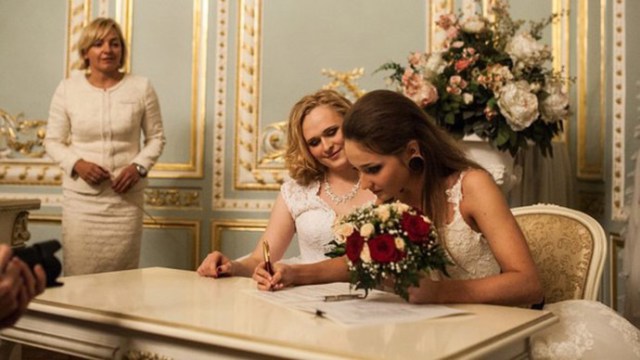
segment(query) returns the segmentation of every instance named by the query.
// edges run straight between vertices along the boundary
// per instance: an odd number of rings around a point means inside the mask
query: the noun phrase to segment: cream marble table
[[[551,312],[486,305],[455,305],[471,313],[463,315],[399,324],[354,328],[344,327],[327,319],[267,302],[249,294],[255,289],[252,280],[244,278],[228,278],[217,280],[199,277],[195,272],[162,268],[145,269],[63,278],[64,287],[48,289],[30,304],[28,312],[14,327],[0,331],[0,337],[5,341],[21,343],[92,359],[196,359],[239,358],[354,359],[511,358],[526,358],[528,339],[531,334],[556,322],[557,318]]]

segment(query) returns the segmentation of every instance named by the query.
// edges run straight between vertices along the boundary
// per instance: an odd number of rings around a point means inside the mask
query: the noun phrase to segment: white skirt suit
[[[63,267],[65,276],[121,270],[136,268],[139,262],[143,214],[143,192],[148,180],[143,178],[124,194],[117,194],[111,190],[112,183],[109,179],[98,185],[88,184],[73,172],[74,164],[81,159],[98,164],[109,171],[114,180],[124,168],[134,162],[150,170],[163,150],[165,139],[158,100],[154,89],[146,78],[128,74],[116,85],[106,90],[92,86],[82,73],[60,82],[52,99],[44,144],[48,155],[63,168],[63,210],[62,221]]]

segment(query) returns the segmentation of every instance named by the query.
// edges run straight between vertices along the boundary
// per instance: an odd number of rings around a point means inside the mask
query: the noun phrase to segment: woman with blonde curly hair
[[[332,90],[321,90],[313,94],[305,96],[296,103],[290,113],[288,127],[288,140],[285,161],[290,177],[283,185],[273,207],[267,227],[253,252],[249,256],[236,260],[231,260],[217,250],[208,255],[197,270],[200,275],[216,278],[223,275],[244,276],[249,277],[258,269],[264,269],[263,254],[263,241],[267,242],[270,248],[271,260],[275,262],[281,260],[293,237],[296,232],[301,255],[294,259],[287,259],[287,263],[312,263],[325,259],[325,246],[333,239],[332,226],[336,217],[348,213],[356,207],[376,199],[371,192],[361,189],[358,180],[358,173],[347,161],[343,148],[342,125],[344,116],[351,106],[351,102],[340,94]]]

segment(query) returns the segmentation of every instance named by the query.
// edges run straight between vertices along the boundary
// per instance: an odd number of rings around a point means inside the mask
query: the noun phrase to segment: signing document
[[[440,305],[414,305],[408,303],[396,294],[375,290],[370,291],[364,299],[364,292],[351,290],[348,283],[332,283],[328,284],[292,287],[273,292],[250,290],[253,294],[267,301],[287,307],[312,313],[318,316],[324,317],[347,326],[367,325],[413,321],[465,313],[464,311]]]

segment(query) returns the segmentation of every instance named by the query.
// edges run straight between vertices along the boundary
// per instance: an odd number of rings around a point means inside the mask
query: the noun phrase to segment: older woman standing
[[[62,230],[64,272],[65,276],[137,268],[139,260],[143,213],[143,190],[147,184],[146,175],[161,154],[165,141],[158,100],[154,89],[146,78],[122,72],[127,49],[120,27],[113,19],[97,18],[84,29],[78,44],[85,74],[63,80],[58,86],[52,99],[45,143],[47,154],[60,164],[64,172]]]

